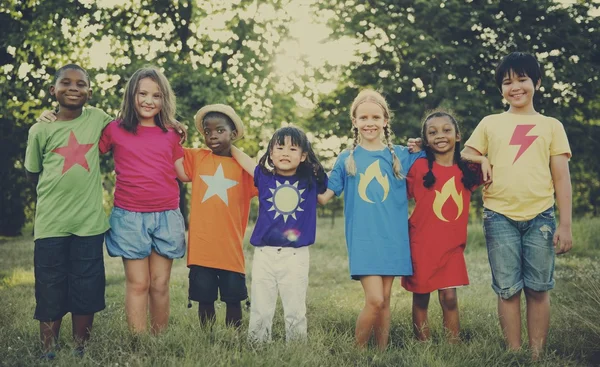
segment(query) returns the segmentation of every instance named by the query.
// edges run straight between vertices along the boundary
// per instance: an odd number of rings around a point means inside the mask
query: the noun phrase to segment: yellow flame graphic
[[[448,220],[443,216],[442,212],[442,208],[446,201],[451,197],[457,206],[458,210],[455,220],[459,218],[463,210],[463,197],[462,192],[458,193],[455,182],[455,177],[451,177],[443,186],[441,191],[436,191],[436,195],[435,199],[433,203],[433,210],[435,214],[439,219],[443,221],[448,222]]]
[[[358,187],[358,191],[360,198],[369,203],[375,203],[368,198],[366,191],[368,186],[370,182],[374,179],[380,184],[384,191],[384,195],[381,202],[385,201],[388,195],[389,191],[389,182],[386,175],[382,174],[379,164],[379,160],[376,160],[366,169],[364,174],[360,172],[360,178]]]

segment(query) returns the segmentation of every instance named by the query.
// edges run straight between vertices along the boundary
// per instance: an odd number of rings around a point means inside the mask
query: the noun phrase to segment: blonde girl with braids
[[[340,154],[329,177],[328,190],[319,196],[319,203],[324,204],[335,195],[339,196],[344,192],[345,231],[349,260],[350,278],[361,281],[365,296],[365,304],[357,319],[355,332],[356,344],[363,349],[373,333],[378,349],[384,350],[388,345],[390,321],[390,298],[393,281],[396,276],[412,275],[412,266],[408,234],[408,202],[405,176],[412,165],[423,153],[411,154],[407,147],[392,144],[390,122],[392,117],[385,98],[378,92],[371,90],[362,90],[351,105],[350,115],[352,122],[353,146]]]

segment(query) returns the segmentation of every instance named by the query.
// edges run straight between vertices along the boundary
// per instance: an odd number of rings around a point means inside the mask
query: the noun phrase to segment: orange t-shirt
[[[186,148],[184,152],[184,166],[185,172],[192,181],[192,187],[188,249],[188,266],[195,265],[232,271],[245,274],[245,265],[242,245],[247,224],[251,198],[257,195],[257,190],[254,185],[253,179],[232,157],[224,157],[213,154],[210,149]]]

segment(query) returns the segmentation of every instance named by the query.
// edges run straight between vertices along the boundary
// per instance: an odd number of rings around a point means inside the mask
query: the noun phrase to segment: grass
[[[224,305],[217,302],[218,324],[211,330],[201,329],[198,324],[196,307],[187,309],[187,270],[184,259],[175,261],[171,284],[171,321],[168,331],[158,337],[146,335],[135,337],[128,332],[123,308],[124,276],[120,259],[106,257],[107,286],[106,291],[107,308],[96,315],[93,336],[82,360],[71,355],[70,317],[64,317],[60,342],[63,346],[52,366],[67,366],[332,366],[524,366],[532,364],[526,348],[516,353],[505,352],[496,314],[496,298],[490,287],[491,280],[483,236],[479,225],[470,225],[466,255],[471,282],[470,286],[459,289],[459,297],[463,343],[455,345],[446,344],[441,324],[441,311],[433,296],[430,309],[430,319],[433,337],[430,342],[420,343],[413,338],[411,324],[411,296],[395,281],[392,297],[392,321],[390,347],[386,352],[377,352],[374,347],[361,352],[353,346],[355,320],[363,305],[363,294],[360,284],[349,279],[342,219],[338,219],[332,228],[329,219],[324,219],[318,230],[317,242],[311,249],[311,268],[308,300],[309,341],[304,343],[286,345],[281,308],[279,304],[274,325],[274,343],[259,348],[247,345],[245,336],[248,314],[244,313],[244,328],[239,332],[223,327]],[[600,258],[600,218],[578,220],[574,225],[575,248],[569,255],[558,257],[555,274],[556,288],[552,293],[552,319],[546,355],[536,366],[600,366],[600,270],[597,265]],[[32,317],[34,309],[33,242],[30,236],[0,239],[0,366],[50,365],[39,361],[38,324]],[[247,246],[247,264],[250,271],[252,257],[251,248]]]

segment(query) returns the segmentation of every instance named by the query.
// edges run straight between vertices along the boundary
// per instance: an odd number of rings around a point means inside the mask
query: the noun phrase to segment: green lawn
[[[411,320],[411,295],[401,288],[399,280],[395,281],[392,297],[392,322],[390,346],[386,352],[378,352],[373,348],[361,352],[353,346],[354,323],[363,303],[363,295],[361,285],[349,278],[342,220],[338,219],[332,228],[329,219],[323,219],[319,227],[317,242],[311,249],[311,267],[308,303],[309,339],[307,343],[285,345],[281,308],[276,313],[273,344],[256,349],[248,345],[245,336],[248,314],[244,312],[244,328],[239,332],[223,327],[224,305],[217,302],[218,322],[213,331],[199,328],[196,307],[187,309],[187,270],[184,260],[177,260],[174,265],[171,284],[171,322],[168,331],[159,337],[144,336],[135,339],[128,333],[123,309],[124,277],[120,259],[106,257],[107,286],[106,291],[107,308],[96,316],[94,334],[83,359],[72,357],[70,348],[70,317],[65,318],[61,340],[63,347],[52,365],[61,366],[81,365],[90,366],[397,366],[518,366],[531,364],[527,350],[516,353],[505,353],[496,315],[496,298],[490,286],[490,275],[480,225],[471,226],[466,256],[471,282],[470,286],[459,289],[459,297],[463,344],[451,346],[444,341],[441,325],[441,311],[434,296],[429,310],[433,341],[425,343],[416,342],[412,335]],[[600,365],[600,246],[600,218],[579,220],[574,226],[575,248],[569,255],[558,257],[556,268],[556,288],[552,293],[552,320],[546,356],[537,366],[581,366]],[[0,366],[26,366],[44,364],[39,361],[38,324],[32,317],[34,309],[33,244],[31,235],[18,238],[0,238]],[[251,269],[251,248],[247,246],[247,269]]]

